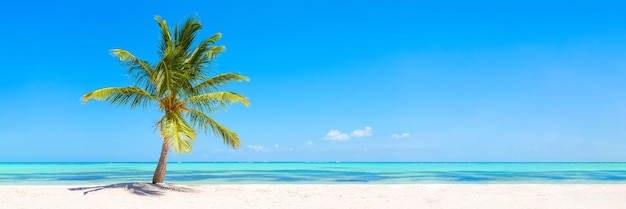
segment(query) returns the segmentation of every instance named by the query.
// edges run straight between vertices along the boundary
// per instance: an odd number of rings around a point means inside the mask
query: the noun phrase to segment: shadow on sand
[[[157,196],[164,195],[166,191],[183,192],[194,192],[195,190],[186,187],[178,186],[170,184],[162,184],[140,183],[120,183],[118,184],[113,184],[100,186],[80,187],[72,188],[68,188],[68,190],[73,191],[83,191],[83,194],[86,195],[90,193],[99,191],[107,189],[119,189],[121,188],[133,194],[143,196]]]

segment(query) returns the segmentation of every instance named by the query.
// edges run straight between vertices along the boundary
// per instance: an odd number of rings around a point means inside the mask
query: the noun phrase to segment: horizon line
[[[177,161],[175,162],[167,162],[170,163],[626,163],[626,161]],[[155,161],[24,161],[2,162],[0,160],[0,163],[158,163]]]

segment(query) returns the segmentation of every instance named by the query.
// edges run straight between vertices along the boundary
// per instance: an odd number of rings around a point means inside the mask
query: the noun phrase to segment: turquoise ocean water
[[[333,163],[174,163],[168,163],[168,171],[165,181],[169,183],[196,184],[202,183],[223,184],[279,183],[284,184],[333,184],[356,183],[379,184],[414,183],[553,183],[561,184],[578,183],[626,183],[626,163]],[[106,184],[136,182],[150,182],[157,163],[0,163],[0,185],[65,185]]]

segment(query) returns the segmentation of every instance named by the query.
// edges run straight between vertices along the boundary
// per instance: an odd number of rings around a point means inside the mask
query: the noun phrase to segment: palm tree
[[[202,27],[201,23],[193,17],[186,20],[182,26],[175,25],[173,35],[168,28],[166,21],[157,16],[156,20],[161,29],[161,42],[158,51],[161,60],[155,64],[139,59],[126,50],[118,49],[110,50],[113,54],[119,58],[122,63],[129,67],[128,74],[134,78],[135,86],[102,88],[86,94],[82,98],[82,102],[86,103],[91,99],[98,100],[121,106],[128,106],[132,108],[153,106],[158,104],[158,109],[165,114],[156,125],[162,138],[162,147],[160,157],[153,178],[153,183],[162,183],[166,174],[167,155],[170,148],[179,153],[190,153],[192,149],[192,144],[196,139],[196,129],[206,132],[211,132],[223,139],[224,143],[237,149],[241,144],[237,134],[221,125],[206,114],[212,114],[220,110],[227,108],[229,104],[240,102],[248,107],[249,103],[245,97],[234,92],[218,91],[218,87],[232,81],[248,81],[247,77],[233,73],[220,74],[212,77],[207,74],[210,64],[217,54],[224,51],[225,47],[215,45],[222,35],[218,33],[200,42],[195,48],[191,47],[196,34]]]

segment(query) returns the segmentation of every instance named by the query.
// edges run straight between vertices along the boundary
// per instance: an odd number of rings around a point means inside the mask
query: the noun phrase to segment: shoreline
[[[103,185],[0,185],[0,208],[509,208],[513,209],[532,208],[602,208],[606,209],[619,208],[626,204],[626,184],[159,184],[155,185],[147,183],[122,183]]]
[[[420,184],[493,183],[526,183],[530,184],[575,183],[591,184],[598,183],[626,183],[626,163],[450,163],[407,163],[398,162],[394,163],[169,163],[165,182],[201,184],[270,184],[274,183],[287,184],[311,183],[316,184],[351,184],[356,183],[377,184],[416,183]],[[0,163],[0,185],[22,184],[53,185],[78,184],[107,184],[121,182],[148,182],[152,179],[155,167],[153,163],[21,163],[14,164]]]

